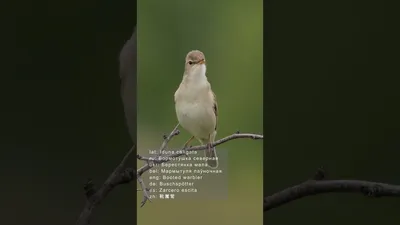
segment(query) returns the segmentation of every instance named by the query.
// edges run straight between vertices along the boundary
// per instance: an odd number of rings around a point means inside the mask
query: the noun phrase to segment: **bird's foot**
[[[211,152],[212,147],[212,143],[207,143],[207,147],[209,152]]]

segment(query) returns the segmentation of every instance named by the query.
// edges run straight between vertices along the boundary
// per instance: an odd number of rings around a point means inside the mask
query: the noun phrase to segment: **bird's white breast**
[[[180,125],[187,130],[193,135],[199,138],[207,138],[209,134],[213,132],[215,127],[216,121],[213,109],[213,99],[209,96],[210,85],[205,75],[205,66],[202,65],[192,72],[197,74],[189,74],[185,77],[175,95],[176,101],[176,112]]]

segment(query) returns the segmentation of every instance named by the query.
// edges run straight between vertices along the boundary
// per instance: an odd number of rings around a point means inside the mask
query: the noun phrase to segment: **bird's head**
[[[191,75],[198,74],[205,74],[206,66],[206,62],[204,54],[201,51],[197,50],[193,50],[188,53],[185,60],[185,74]]]

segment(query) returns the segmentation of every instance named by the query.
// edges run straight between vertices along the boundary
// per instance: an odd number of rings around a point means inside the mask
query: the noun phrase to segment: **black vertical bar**
[[[132,1],[124,1],[120,8],[123,13],[120,17],[121,22],[124,26],[132,26],[129,28],[125,27],[121,30],[131,29],[131,34],[123,46],[119,55],[119,67],[120,89],[120,93],[124,111],[127,130],[132,141],[132,145],[137,145],[137,44],[137,0]],[[125,224],[137,224],[137,196],[136,189],[137,182],[136,179],[132,181],[134,188],[131,189],[134,193],[128,196],[133,204],[129,204],[130,215],[126,220],[122,221]],[[135,171],[137,167],[137,161],[134,156],[137,154],[135,147],[133,153],[132,153],[129,167],[132,167]]]
[[[400,154],[400,100],[399,33],[397,28],[399,23],[399,2],[386,0],[378,1],[347,0],[331,1],[317,1],[313,0],[297,1],[277,1],[269,0],[264,2],[264,102],[265,143],[264,160],[264,195],[268,196],[312,178],[319,167],[323,166],[326,173],[325,180],[355,179],[400,184],[398,161]],[[269,224],[355,224],[396,224],[400,219],[400,215],[394,206],[400,206],[395,198],[369,198],[356,194],[329,193],[301,198],[294,201],[284,202],[290,194],[286,192],[280,200],[280,206],[264,212],[264,223]]]
[[[268,100],[267,102],[268,94],[268,79],[269,75],[267,71],[268,61],[269,53],[267,49],[267,42],[266,40],[268,36],[269,32],[269,28],[268,24],[270,0],[264,0],[263,3],[263,133],[264,135],[263,154],[263,208],[265,204],[264,199],[268,194],[267,190],[268,184],[268,178],[266,175],[267,165],[266,165],[268,158],[268,137],[269,133],[267,112],[268,110]],[[264,213],[263,222],[265,225],[266,221],[265,212]]]
[[[124,107],[126,122],[129,133],[134,145],[137,145],[137,34],[136,23],[135,27],[131,37],[125,44],[121,51],[120,56],[120,62],[119,73],[121,81],[121,96]],[[136,207],[137,199],[137,195],[135,194],[132,200]],[[137,209],[135,206],[133,214],[137,222]],[[138,161],[134,160],[133,167],[135,170],[137,167],[137,162]],[[136,156],[136,147],[134,153]],[[137,184],[136,180],[134,180],[135,184]]]
[[[2,51],[3,59],[1,64],[0,95],[1,108],[0,113],[0,162],[3,168],[0,172],[3,181],[0,208],[2,208],[0,224],[74,224],[83,210],[87,200],[84,189],[85,183],[89,177],[95,185],[93,190],[98,190],[120,162],[133,143],[136,143],[136,69],[124,70],[123,61],[135,64],[136,51],[129,50],[125,59],[121,50],[131,35],[136,23],[136,1],[125,1],[117,3],[108,1],[38,1],[24,0],[2,6]],[[133,185],[121,184],[98,205],[92,211],[90,224],[103,225],[113,224],[124,225],[136,224],[136,189]],[[126,166],[136,168],[136,161],[133,154]],[[118,74],[122,75],[120,89]],[[121,52],[121,61],[117,59]],[[130,184],[136,184],[135,178]]]

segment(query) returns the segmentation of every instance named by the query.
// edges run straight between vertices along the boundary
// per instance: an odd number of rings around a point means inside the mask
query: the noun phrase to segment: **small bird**
[[[208,166],[214,169],[218,167],[218,160],[215,148],[210,145],[214,142],[217,132],[217,128],[218,108],[215,94],[213,92],[206,76],[206,62],[204,54],[200,51],[194,50],[188,53],[185,60],[185,69],[182,81],[174,96],[175,102],[175,107],[178,120],[181,126],[193,136],[185,143],[184,148],[188,146],[191,141],[195,138],[202,144],[207,144],[209,148],[205,150],[206,161]]]

